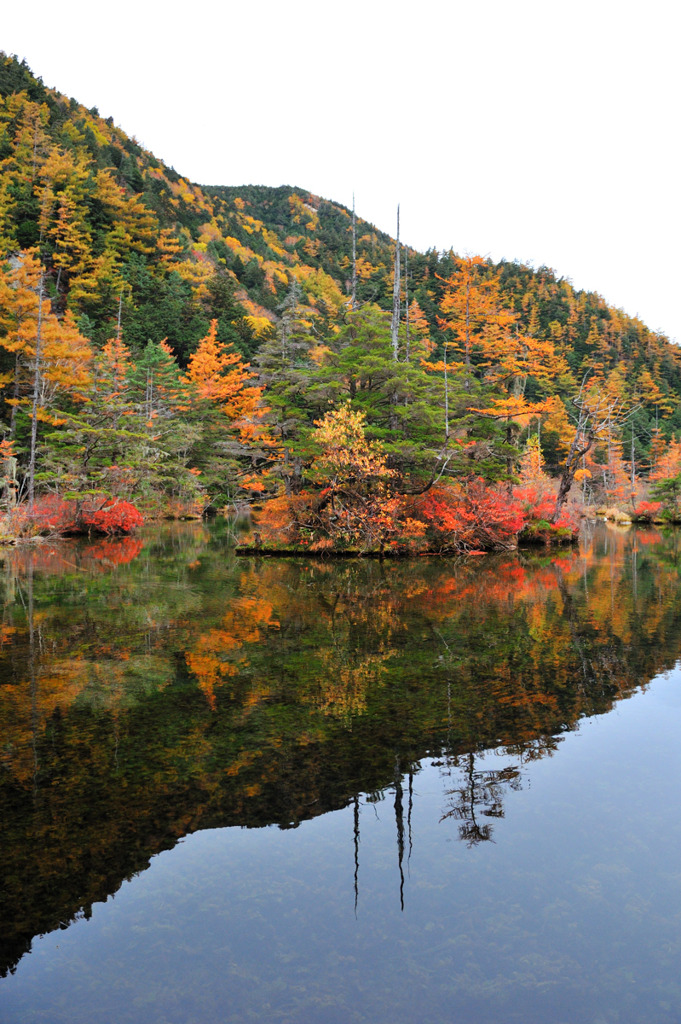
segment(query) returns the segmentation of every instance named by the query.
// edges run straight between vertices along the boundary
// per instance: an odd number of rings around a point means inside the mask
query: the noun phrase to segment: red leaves
[[[130,503],[126,501],[118,501],[114,500],[93,511],[86,508],[82,508],[81,515],[83,523],[90,529],[105,534],[128,533],[134,528],[142,525],[143,519],[139,511]]]
[[[482,480],[476,478],[465,485],[441,485],[424,495],[418,506],[417,516],[427,523],[432,542],[446,548],[466,551],[483,548],[487,550],[512,546],[519,534],[526,530],[528,536],[535,537],[539,534],[548,540],[559,531],[562,536],[567,529],[572,535],[576,532],[577,524],[572,515],[565,510],[555,523],[550,522],[555,505],[555,497],[533,486],[515,488],[511,497],[507,492],[486,486]]]
[[[82,550],[82,559],[88,558],[100,563],[110,566],[115,566],[127,564],[135,559],[143,549],[144,544],[141,539],[125,536],[114,540],[107,538],[90,545]]]
[[[445,547],[460,550],[501,548],[511,546],[525,522],[521,505],[495,489],[486,487],[481,479],[476,479],[469,482],[467,486],[442,486],[434,488],[421,499],[418,508],[418,516],[427,522],[435,542]]]
[[[25,506],[20,511],[24,512],[27,521],[32,524],[37,532],[67,532],[73,524],[74,517],[71,504],[56,495],[46,495],[36,500],[32,509]]]
[[[578,525],[576,519],[567,509],[563,508],[559,517],[555,522],[551,522],[555,506],[555,496],[534,486],[514,487],[514,498],[522,503],[523,513],[525,521],[524,526],[528,534],[535,536],[539,533],[549,539],[549,535],[559,530],[568,530],[573,534],[577,533]]]
[[[438,485],[416,499],[403,495],[362,494],[358,491],[350,493],[350,487],[326,488],[317,493],[303,492],[270,500],[259,517],[259,528],[267,542],[291,543],[317,550],[323,538],[325,549],[361,543],[365,546],[396,551],[451,551],[473,553],[515,547],[518,535],[525,531],[528,538],[549,541],[574,534],[578,525],[567,511],[555,524],[550,522],[556,499],[536,487],[517,488],[510,496],[507,490],[488,486],[482,479],[475,478],[463,483]]]
[[[555,497],[547,493],[541,493],[536,487],[530,486],[514,488],[514,498],[521,503],[527,520],[550,520],[555,506]]]
[[[633,516],[637,521],[650,522],[654,520],[662,507],[663,503],[660,501],[641,501],[638,506],[634,509]]]
[[[129,533],[134,528],[142,525],[143,519],[138,510],[130,502],[107,499],[98,503],[67,500],[55,495],[45,495],[37,500],[31,510],[26,506],[17,511],[25,521],[25,525],[34,533],[48,533],[77,534],[93,532],[108,535]]]

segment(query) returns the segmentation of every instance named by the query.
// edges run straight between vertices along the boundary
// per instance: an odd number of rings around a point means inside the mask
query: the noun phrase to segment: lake
[[[541,1024],[657,1024],[681,1019],[681,823],[677,805],[681,766],[681,537],[678,532],[588,525],[578,548],[453,559],[425,557],[402,561],[239,558],[228,523],[209,524],[171,524],[119,540],[50,543],[2,551],[3,618],[0,630],[0,1023],[5,1024],[210,1024],[227,1022]]]

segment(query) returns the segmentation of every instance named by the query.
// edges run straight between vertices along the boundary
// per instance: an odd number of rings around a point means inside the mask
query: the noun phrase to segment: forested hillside
[[[389,517],[395,496],[425,492],[447,480],[519,485],[560,477],[565,492],[577,480],[584,500],[638,503],[652,485],[681,475],[681,352],[667,340],[591,293],[579,292],[548,269],[406,248],[341,206],[294,187],[235,186],[200,187],[165,165],[108,119],[47,87],[17,58],[0,55],[0,377],[6,506],[43,494],[75,499],[87,495],[122,497],[150,510],[175,504],[176,511],[245,499],[286,498],[289,520],[291,495],[332,487],[331,521],[316,508],[306,527],[315,538],[333,533],[342,508],[351,537],[363,536],[367,522]],[[398,514],[400,537],[408,521],[430,522],[431,511],[411,508]],[[670,513],[677,509],[677,489],[657,496]],[[364,469],[346,458],[366,445]]]

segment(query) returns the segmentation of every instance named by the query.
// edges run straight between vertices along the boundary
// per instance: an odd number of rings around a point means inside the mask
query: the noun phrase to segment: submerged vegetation
[[[0,357],[2,524],[4,538],[82,530],[127,531],[142,517],[199,517],[208,510],[252,508],[255,521],[254,549],[373,552],[472,551],[572,539],[581,508],[615,508],[633,520],[681,518],[681,354],[670,342],[590,293],[579,292],[547,269],[404,247],[356,217],[354,212],[293,187],[201,188],[162,163],[112,123],[42,84],[21,61],[0,54]]]

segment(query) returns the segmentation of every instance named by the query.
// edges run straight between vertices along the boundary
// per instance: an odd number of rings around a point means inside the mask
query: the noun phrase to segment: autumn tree
[[[45,298],[44,272],[36,253],[27,251],[21,253],[12,266],[4,268],[0,280],[0,297],[3,308],[0,321],[0,347],[15,357],[11,396],[5,400],[12,408],[9,434],[12,438],[18,429],[18,414],[23,411],[29,415],[28,460],[26,475],[29,498],[33,502],[37,459],[38,421],[54,423],[64,422],[59,409],[85,400],[85,392],[89,383],[92,353],[87,340],[80,335],[72,316],[68,313],[61,321],[52,313],[50,301]]]
[[[547,480],[544,465],[544,459],[538,434],[532,434],[527,440],[519,463],[519,475],[521,484],[544,484]]]
[[[649,475],[651,480],[657,479],[664,475],[663,461],[667,448],[667,442],[664,437],[661,428],[657,427],[652,430],[649,451]]]
[[[656,427],[660,415],[668,415],[673,410],[673,404],[665,393],[661,389],[648,368],[644,367],[641,371],[636,382],[636,389],[637,397],[644,406],[652,406],[655,410]]]
[[[681,475],[681,442],[674,435],[669,442],[663,445],[654,442],[655,460],[650,472],[650,481],[657,481]]]
[[[361,412],[354,411],[348,401],[315,423],[313,441],[318,453],[311,466],[311,476],[321,488],[318,492],[301,491],[298,495],[286,495],[269,503],[258,523],[271,537],[281,533],[289,539],[321,549],[326,543],[335,546],[383,547],[389,538],[405,531],[423,532],[423,527],[405,515],[399,497],[393,494],[390,485],[395,473],[387,465],[385,453],[377,442],[367,440],[365,432],[366,418]]]
[[[604,393],[600,387],[585,378],[578,393],[572,401],[577,413],[577,421],[574,435],[561,472],[552,521],[557,522],[583,458],[598,440],[611,436],[623,417],[623,400],[620,395]]]
[[[0,250],[4,253],[18,249],[32,247],[39,242],[38,218],[40,209],[35,189],[41,167],[49,150],[50,141],[47,131],[50,115],[47,103],[31,101],[26,91],[22,90],[0,101],[0,129],[3,139],[0,161]]]
[[[196,351],[190,356],[187,373],[188,379],[194,387],[198,399],[218,406],[231,427],[237,431],[242,442],[246,443],[257,434],[259,421],[261,417],[260,403],[263,389],[255,385],[255,373],[250,371],[248,363],[244,363],[241,355],[217,339],[218,321],[214,319],[206,336],[199,341]]]
[[[101,352],[95,353],[90,382],[84,393],[83,406],[71,407],[64,416],[64,422],[48,436],[49,446],[45,454],[45,465],[61,488],[66,487],[72,491],[87,490],[102,494],[131,498],[138,475],[138,467],[143,461],[148,435],[136,413],[130,381],[134,370],[132,354],[119,335],[106,343]]]
[[[366,304],[355,313],[348,313],[328,342],[317,369],[311,373],[308,389],[308,399],[320,416],[330,405],[336,407],[348,399],[353,409],[365,414],[367,435],[383,444],[389,466],[397,473],[406,489],[419,487],[431,476],[446,446],[442,422],[442,400],[441,377],[427,368],[423,361],[426,352],[417,334],[412,339],[412,358],[409,362],[393,359],[392,337],[388,315],[374,306]]]
[[[208,333],[199,343],[189,362],[187,378],[192,388],[192,420],[199,426],[200,435],[194,448],[193,464],[201,470],[204,484],[216,495],[222,495],[221,504],[237,494],[233,485],[240,480],[248,489],[260,484],[254,471],[259,451],[270,452],[270,439],[263,419],[266,409],[262,401],[262,387],[256,385],[256,376],[238,352],[217,339],[218,322],[213,319]]]
[[[481,257],[458,257],[454,258],[455,270],[444,282],[444,291],[440,303],[441,315],[438,319],[441,329],[448,332],[449,339],[444,346],[463,359],[467,382],[473,371],[474,351],[478,348],[485,350],[498,343],[499,337],[504,335],[519,317],[509,310],[502,307],[499,289],[499,278],[489,271],[486,261]]]

